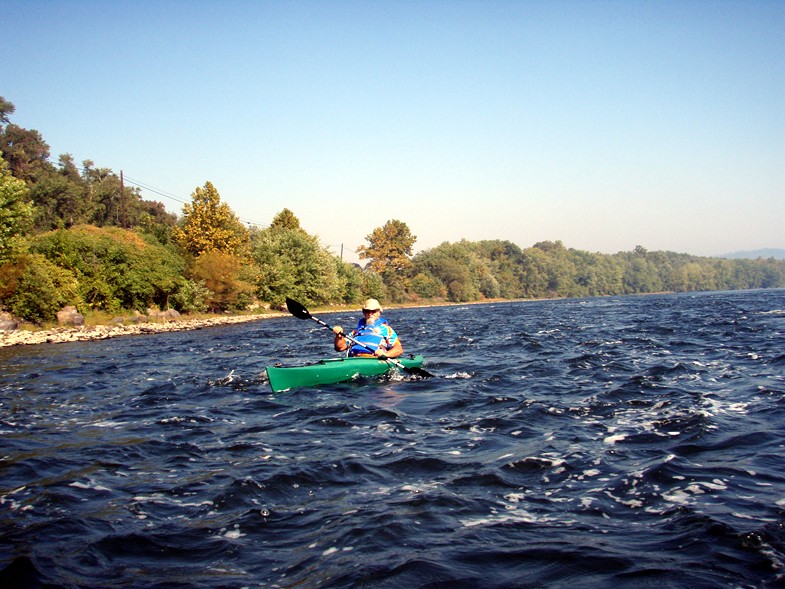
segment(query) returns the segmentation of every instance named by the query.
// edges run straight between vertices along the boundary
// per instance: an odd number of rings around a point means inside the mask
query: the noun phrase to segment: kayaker
[[[332,327],[335,334],[334,345],[335,350],[341,352],[348,350],[348,355],[352,357],[365,356],[373,356],[395,358],[403,354],[403,348],[396,332],[381,315],[382,309],[378,301],[371,298],[366,301],[362,308],[363,318],[359,321],[356,329],[351,333],[351,337],[363,345],[352,344],[343,336],[343,328],[339,326]]]

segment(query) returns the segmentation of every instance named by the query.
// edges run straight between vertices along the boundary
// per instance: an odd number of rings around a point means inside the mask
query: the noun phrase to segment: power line
[[[136,180],[126,175],[125,180],[134,185],[148,191],[177,202],[183,204],[187,204],[188,202],[169,193],[167,193],[161,190],[148,185],[138,180]]]
[[[189,201],[183,200],[182,199],[164,191],[148,185],[138,180],[130,178],[126,174],[125,178],[128,182],[143,189],[158,195],[175,201],[182,204],[188,204]],[[262,228],[269,226],[237,217],[239,220],[247,225]]]
[[[184,200],[180,197],[151,186],[139,180],[134,179],[124,174],[124,180],[128,183],[147,191],[151,192],[159,196],[172,200],[181,204],[188,204],[189,200]],[[261,228],[265,228],[269,226],[268,224],[262,224],[237,217],[240,221],[250,226]],[[61,165],[60,160],[56,161],[49,157],[50,164]],[[74,164],[77,169],[84,173],[88,171],[87,168],[77,166]]]

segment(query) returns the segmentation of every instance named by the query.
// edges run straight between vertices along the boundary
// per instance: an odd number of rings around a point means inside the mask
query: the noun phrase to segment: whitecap
[[[673,490],[662,494],[663,499],[672,503],[683,505],[687,505],[691,502],[690,497],[684,490],[678,489]]]
[[[597,476],[602,473],[601,472],[600,470],[596,469],[591,469],[584,471],[578,478],[577,476],[578,480],[582,480],[586,477],[592,477]]]
[[[230,539],[238,539],[241,537],[246,536],[238,529],[234,529],[227,531],[224,535],[225,538]]]
[[[461,524],[465,527],[474,527],[486,525],[494,525],[506,523],[536,523],[540,520],[528,511],[515,509],[509,510],[502,513],[493,513],[487,516],[460,520]]]
[[[117,429],[125,426],[126,424],[125,422],[107,421],[99,421],[91,424],[93,427],[104,428],[113,428]]]
[[[68,485],[71,487],[82,489],[90,489],[98,491],[104,491],[108,492],[111,490],[108,488],[97,484],[92,481],[88,483],[79,482],[78,480],[73,482]]]
[[[455,373],[450,375],[446,375],[442,378],[449,379],[470,379],[472,378],[471,374],[470,374],[466,372],[457,372]]]

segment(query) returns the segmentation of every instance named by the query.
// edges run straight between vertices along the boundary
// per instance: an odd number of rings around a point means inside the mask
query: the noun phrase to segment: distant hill
[[[721,255],[718,257],[730,259],[752,259],[763,258],[765,259],[772,258],[785,260],[785,249],[769,248],[756,250],[734,252]]]

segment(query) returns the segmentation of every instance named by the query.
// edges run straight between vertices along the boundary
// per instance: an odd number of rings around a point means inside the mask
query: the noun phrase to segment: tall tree
[[[15,105],[0,95],[0,156],[7,162],[12,175],[28,183],[39,178],[43,172],[51,170],[52,166],[47,161],[50,153],[48,146],[38,131],[25,129],[15,124],[10,123],[10,117],[15,111]]]
[[[300,222],[293,212],[287,208],[284,208],[281,212],[276,215],[270,226],[271,229],[282,229],[301,230]]]
[[[9,101],[7,101],[4,97],[0,96],[0,125],[6,124],[10,121],[9,117],[15,110],[15,105]]]
[[[306,304],[320,304],[344,299],[346,292],[346,284],[341,282],[339,271],[340,262],[324,248],[320,246],[318,238],[310,235],[300,228],[295,229],[270,227],[261,231],[254,235],[251,255],[258,271],[256,281],[257,289],[256,294],[259,299],[275,305],[282,304],[287,296],[300,300]]]
[[[52,171],[53,167],[48,161],[50,154],[50,148],[38,131],[25,129],[10,122],[0,133],[0,150],[4,159],[8,162],[11,173],[16,177],[28,182],[34,182],[41,178],[45,173]]]
[[[406,223],[398,220],[390,220],[382,227],[374,229],[372,233],[366,236],[369,246],[361,246],[357,249],[360,259],[370,259],[369,268],[386,279],[402,275],[409,267],[411,263],[412,248],[416,240],[416,236],[412,235]]]
[[[0,263],[6,261],[17,248],[17,241],[30,227],[33,217],[33,207],[29,200],[28,189],[23,181],[13,177],[8,170],[7,162],[0,158]]]
[[[212,250],[235,255],[243,255],[247,247],[248,232],[227,204],[222,202],[218,191],[208,180],[202,188],[197,188],[191,196],[192,202],[183,206],[184,219],[182,225],[174,228],[173,237],[179,245],[196,257]]]

